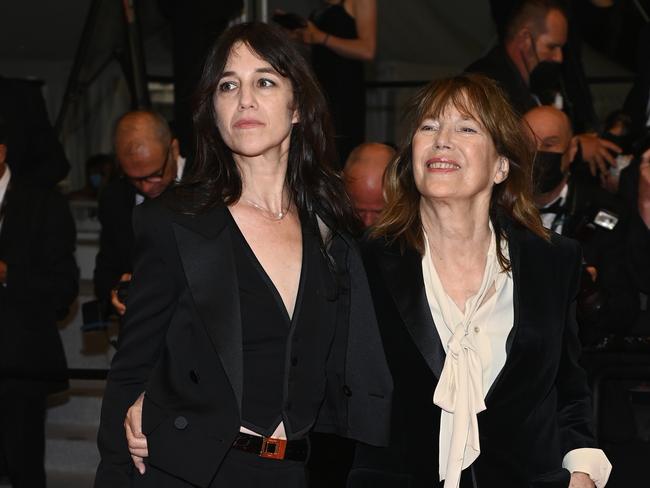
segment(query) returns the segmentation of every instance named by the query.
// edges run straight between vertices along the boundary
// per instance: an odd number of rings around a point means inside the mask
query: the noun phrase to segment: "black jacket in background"
[[[67,387],[67,365],[56,322],[58,318],[62,318],[77,295],[79,274],[74,255],[76,235],[74,223],[67,203],[63,196],[51,190],[20,185],[12,180],[6,196],[7,200],[4,220],[0,234],[0,260],[7,263],[7,286],[0,286],[0,381],[10,381],[12,386],[46,394],[62,390]]]
[[[135,206],[135,189],[124,177],[111,182],[102,192],[98,204],[98,218],[101,225],[99,250],[96,259],[94,274],[94,281],[95,295],[103,305],[104,311],[110,311],[110,290],[117,285],[121,275],[132,271],[132,258],[134,242],[132,224],[132,213]]]

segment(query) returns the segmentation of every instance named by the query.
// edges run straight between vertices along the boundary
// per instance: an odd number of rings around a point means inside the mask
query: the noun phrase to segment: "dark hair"
[[[450,104],[463,114],[476,120],[489,134],[499,155],[509,160],[509,172],[506,180],[493,187],[490,205],[490,219],[495,230],[498,258],[502,269],[509,270],[510,264],[501,251],[500,240],[507,237],[497,217],[500,212],[544,239],[548,239],[548,233],[543,226],[532,198],[532,180],[531,171],[535,150],[534,142],[496,82],[480,74],[466,73],[457,76],[433,81],[417,93],[407,107],[408,132],[397,156],[387,168],[384,178],[384,187],[387,203],[371,235],[401,241],[403,247],[411,246],[423,254],[424,242],[420,211],[420,195],[414,180],[412,162],[412,140],[419,125],[427,117],[438,118]]]
[[[505,18],[505,23],[499,31],[499,38],[507,40],[513,38],[524,26],[528,24],[532,27],[534,35],[539,35],[545,32],[546,24],[545,25],[546,17],[551,10],[556,10],[563,14],[564,17],[568,19],[568,13],[564,2],[557,0],[525,0],[518,1],[514,7],[510,9],[509,13]]]
[[[224,32],[209,52],[195,95],[193,115],[196,143],[196,158],[178,191],[187,196],[185,210],[191,213],[197,213],[218,204],[233,204],[240,198],[242,189],[241,177],[231,152],[217,129],[213,98],[231,51],[236,44],[243,43],[261,58],[268,62],[279,74],[289,79],[293,90],[293,101],[298,113],[299,120],[292,128],[286,178],[286,184],[298,209],[311,213],[316,212],[335,230],[355,231],[356,225],[349,199],[345,192],[341,179],[330,166],[336,157],[329,114],[325,99],[307,62],[291,41],[280,28],[263,23],[251,22],[233,26]]]

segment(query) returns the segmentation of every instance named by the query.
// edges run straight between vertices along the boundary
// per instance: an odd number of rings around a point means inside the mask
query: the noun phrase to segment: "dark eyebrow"
[[[263,68],[259,68],[254,71],[257,73],[264,73],[273,74],[279,76],[280,76],[278,72],[274,69],[271,67],[265,68],[267,67]],[[236,73],[233,71],[226,71],[222,73],[221,78],[231,76],[236,76]]]

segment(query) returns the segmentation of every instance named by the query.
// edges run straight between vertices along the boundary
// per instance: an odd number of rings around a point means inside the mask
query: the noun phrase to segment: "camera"
[[[128,289],[130,282],[130,281],[126,280],[128,281],[121,281],[116,285],[115,289],[117,296],[118,300],[123,303],[126,304],[126,303],[128,296]]]
[[[304,18],[297,14],[293,13],[275,12],[271,19],[282,27],[289,30],[294,30],[304,28],[307,26],[307,22]]]

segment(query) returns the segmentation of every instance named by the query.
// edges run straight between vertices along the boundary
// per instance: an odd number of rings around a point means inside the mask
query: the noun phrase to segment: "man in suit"
[[[175,180],[179,180],[183,172],[185,160],[179,155],[179,144],[177,139],[173,137],[167,121],[159,114],[152,111],[139,110],[126,113],[117,121],[114,138],[116,158],[123,173],[122,177],[109,184],[102,193],[98,206],[98,217],[101,224],[100,245],[94,273],[95,293],[100,302],[104,313],[109,314],[111,303],[120,316],[125,312],[125,305],[114,288],[121,282],[127,282],[131,279],[132,264],[133,236],[131,216],[134,207],[148,198],[156,198]]]
[[[523,116],[534,133],[538,149],[535,174],[536,184],[535,198],[545,227],[577,240],[582,244],[586,274],[583,278],[581,294],[578,300],[578,314],[582,338],[585,343],[592,343],[611,333],[621,335],[632,326],[639,312],[639,295],[628,267],[629,248],[643,243],[630,242],[633,230],[640,224],[627,210],[622,202],[598,186],[574,179],[568,171],[578,149],[572,135],[570,122],[564,113],[551,106],[534,107]]]
[[[68,388],[67,365],[56,322],[65,316],[78,291],[78,271],[74,256],[76,234],[73,220],[65,198],[55,191],[26,185],[15,179],[6,162],[8,132],[0,121],[0,453],[5,463],[13,488],[42,488],[46,486],[44,464],[45,439],[44,430],[47,395]]]
[[[568,14],[562,5],[555,0],[526,0],[519,3],[510,14],[504,28],[501,42],[485,56],[471,64],[465,71],[482,73],[497,81],[505,91],[516,111],[522,114],[540,104],[554,104],[560,108],[566,109],[569,105],[563,85],[561,71],[564,58],[562,47],[567,43],[568,29]],[[614,152],[619,154],[621,150],[616,144],[598,137],[593,133],[584,133],[578,135],[583,160],[588,163],[592,174],[596,174],[597,169],[604,173],[615,160]]]
[[[7,163],[10,167],[15,180],[22,179],[43,187],[52,187],[67,175],[70,165],[50,123],[41,91],[41,83],[36,81],[12,79],[0,77],[0,115],[7,124],[8,137],[11,143],[7,150]]]

